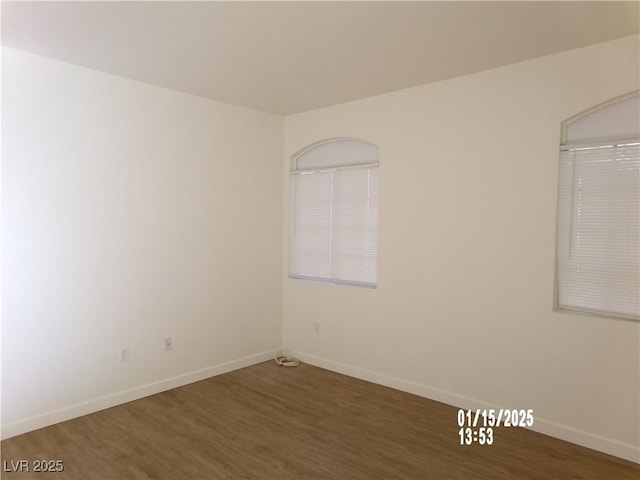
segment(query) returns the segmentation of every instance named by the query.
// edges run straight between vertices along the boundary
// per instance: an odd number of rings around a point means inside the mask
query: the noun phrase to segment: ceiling
[[[291,114],[467,74],[638,33],[639,29],[639,2],[322,2],[20,2],[2,2],[2,44],[13,48],[188,93],[282,115]]]

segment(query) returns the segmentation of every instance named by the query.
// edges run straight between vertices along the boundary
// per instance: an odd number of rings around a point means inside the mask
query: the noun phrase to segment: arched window
[[[290,205],[291,209],[289,259],[289,277],[294,278],[371,287],[375,287],[377,283],[378,180],[379,150],[376,145],[359,140],[346,138],[335,138],[316,143],[295,154],[291,160],[290,183]]]
[[[557,224],[556,279],[556,309],[634,319],[640,319],[640,99],[639,92],[634,92],[590,109],[563,122],[560,158]]]

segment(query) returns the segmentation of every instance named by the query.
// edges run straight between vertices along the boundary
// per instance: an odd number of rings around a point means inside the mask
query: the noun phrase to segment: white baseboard
[[[414,382],[383,374],[298,351],[290,350],[292,355],[309,364],[381,385],[410,393],[460,408],[469,410],[482,409],[499,409],[500,406],[488,404],[479,400]],[[640,448],[632,445],[626,444],[607,438],[535,417],[534,425],[530,429],[534,431],[637,463],[640,463]]]
[[[242,368],[272,359],[279,350],[273,350],[222,363],[173,377],[115,393],[34,416],[8,424],[2,425],[1,438],[5,439],[75,418],[119,405],[148,396]]]

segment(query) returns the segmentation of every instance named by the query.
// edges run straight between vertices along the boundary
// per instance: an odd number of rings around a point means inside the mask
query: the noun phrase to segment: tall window
[[[378,180],[379,150],[375,145],[354,139],[338,138],[316,143],[292,158],[290,177],[290,203],[291,207],[289,277],[370,287],[375,287],[377,282]]]
[[[557,232],[556,309],[634,319],[640,319],[640,254],[640,98],[637,91],[591,109],[564,122],[560,157]]]

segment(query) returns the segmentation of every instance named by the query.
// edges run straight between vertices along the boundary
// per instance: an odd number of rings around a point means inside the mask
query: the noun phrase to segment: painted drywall
[[[377,290],[317,284],[286,278],[286,253],[284,257],[283,346],[296,352],[305,361],[468,408],[487,407],[534,409],[535,429],[639,462],[639,324],[635,322],[553,312],[555,217],[560,121],[601,102],[635,89],[639,86],[638,35],[471,75],[287,117],[285,121],[285,152],[288,157],[310,143],[332,137],[357,137],[380,146],[379,281]],[[284,217],[288,216],[288,158],[284,159]],[[287,252],[288,225],[285,221],[284,244]]]
[[[4,48],[2,77],[3,247],[2,366],[2,423],[5,437],[268,358],[281,344],[282,194],[282,117],[212,101]],[[173,350],[164,352],[164,338],[173,337]],[[120,363],[120,349],[129,348],[129,361]]]

